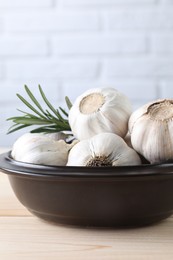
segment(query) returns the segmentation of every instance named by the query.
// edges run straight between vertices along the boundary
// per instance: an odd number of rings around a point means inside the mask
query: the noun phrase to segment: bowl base
[[[29,209],[30,212],[34,215],[41,219],[46,221],[47,222],[51,222],[55,224],[70,226],[87,227],[99,227],[112,228],[110,227],[119,228],[134,228],[147,226],[155,224],[164,220],[170,217],[173,213],[173,212],[169,212],[162,214],[157,215],[155,216],[143,217],[139,218],[117,219],[116,218],[112,219],[89,219],[68,217],[56,215],[51,215],[43,213],[38,212],[34,210]]]

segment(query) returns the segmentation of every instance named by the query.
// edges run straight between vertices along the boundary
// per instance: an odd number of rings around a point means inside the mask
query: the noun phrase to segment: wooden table
[[[47,260],[51,259],[66,260],[68,259],[73,260],[103,260],[101,259],[110,260],[108,259],[117,260],[121,259],[134,260],[141,260],[145,259],[149,260],[153,259],[162,260],[173,259],[173,217],[170,218],[156,225],[143,228],[122,230],[110,229],[96,229],[78,228],[54,225],[43,221],[33,216],[18,202],[13,193],[9,184],[7,176],[0,172],[0,260],[18,260],[22,259],[37,260]]]

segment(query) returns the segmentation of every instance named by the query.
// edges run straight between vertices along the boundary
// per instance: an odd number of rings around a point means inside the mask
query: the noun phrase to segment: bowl
[[[32,213],[38,217],[48,221],[55,222],[59,224],[87,226],[114,227],[134,227],[147,225],[155,223],[167,218],[173,214],[173,164],[148,165],[132,166],[110,167],[64,167],[35,165],[16,161],[12,159],[11,152],[0,155],[0,167],[3,172],[7,174],[12,188],[19,201]]]

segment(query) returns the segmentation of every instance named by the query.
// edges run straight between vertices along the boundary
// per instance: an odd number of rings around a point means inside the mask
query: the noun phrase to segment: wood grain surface
[[[149,227],[133,229],[110,229],[80,228],[63,226],[47,223],[33,216],[18,202],[13,193],[9,184],[7,176],[3,173],[0,172],[0,260],[16,260],[20,259],[43,260],[55,259],[62,260],[79,260],[77,259],[86,260],[103,260],[101,259],[110,260],[135,260],[152,259],[162,260],[173,259],[173,219],[172,217],[158,224]]]

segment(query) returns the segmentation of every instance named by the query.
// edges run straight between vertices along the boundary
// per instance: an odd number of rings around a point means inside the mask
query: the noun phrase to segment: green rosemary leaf
[[[29,126],[30,125],[22,125],[16,124],[11,127],[9,129],[7,133],[8,134],[10,134],[16,131],[20,130]],[[19,127],[14,127],[17,126]]]
[[[33,133],[55,133],[60,132],[60,131],[48,129],[42,128],[38,129],[35,129],[30,132]]]
[[[52,116],[54,115],[50,115],[50,122],[49,120],[50,124],[53,124],[54,122],[54,127],[56,127],[56,126],[61,128],[64,129],[70,129],[70,128],[69,124],[67,120],[62,121],[58,120],[54,117]]]
[[[29,108],[35,113],[41,117],[44,118],[46,117],[44,116],[33,107],[28,101],[19,94],[17,94],[17,97]]]
[[[41,128],[37,128],[31,131],[31,133],[51,133],[51,131],[47,130],[43,127]]]
[[[11,126],[8,130],[8,132],[12,130],[17,127],[19,127],[19,124],[15,124]]]
[[[24,86],[27,93],[30,98],[33,102],[39,109],[43,114],[44,116],[45,114],[45,113],[43,109],[35,97],[27,86],[26,84],[25,86]]]
[[[8,133],[8,134],[14,132],[23,128],[36,125],[41,126],[32,130],[31,132],[38,132],[53,133],[63,131],[71,131],[71,129],[68,120],[68,114],[65,110],[60,107],[58,108],[60,109],[55,109],[52,105],[48,100],[40,85],[39,84],[39,89],[41,96],[43,99],[48,108],[47,110],[44,110],[36,98],[32,93],[29,88],[25,85],[25,90],[32,102],[33,102],[34,106],[31,104],[23,97],[19,94],[17,94],[17,96],[30,110],[34,112],[33,114],[19,109],[17,110],[23,114],[22,116],[18,116],[12,117],[7,119],[7,121],[12,121],[14,124],[9,128]],[[66,99],[66,103],[68,103],[68,107],[71,107],[72,105],[69,99],[67,97]]]
[[[58,115],[59,120],[64,121],[64,120],[60,113],[58,109],[56,109],[56,111]]]
[[[70,110],[72,107],[73,106],[69,98],[66,96],[65,99],[68,109]]]
[[[5,120],[8,121],[12,121],[20,117],[12,117]]]
[[[41,132],[48,133],[55,133],[63,131],[69,131],[69,129],[64,128],[64,129],[56,127],[58,126],[53,125],[51,126],[37,128],[31,131],[31,133],[43,133]]]
[[[16,110],[22,113],[31,118],[39,119],[40,118],[36,116],[27,112],[23,111],[19,109]]]
[[[21,120],[25,119],[30,120],[32,119],[37,120],[46,120],[48,119],[44,119],[37,117],[35,117],[35,116],[31,114],[31,116],[27,114],[28,115],[23,116],[19,116],[13,117],[6,119],[6,121],[10,121],[11,119],[11,121],[20,120],[21,118]]]
[[[67,117],[68,117],[68,113],[63,109],[60,107],[59,108],[63,114]]]
[[[58,121],[62,121],[63,122],[65,120],[60,114],[58,110],[57,111],[57,117],[55,117],[47,110],[46,109],[47,115],[50,119],[53,118],[57,120]]]
[[[51,123],[47,120],[39,119],[35,119],[24,117],[21,117],[14,119],[13,122],[18,124],[33,125],[46,125]]]
[[[54,122],[55,124],[61,121],[59,120],[55,117],[47,110],[46,109],[47,115],[47,116],[49,119],[50,120]]]
[[[39,84],[39,89],[42,97],[43,99],[47,105],[56,116],[58,117],[58,114],[56,110],[51,104],[46,97],[40,85]]]
[[[69,126],[68,120],[66,120],[62,118],[62,120],[59,120],[55,117],[48,111],[46,110],[47,111],[47,115],[49,118],[50,122],[52,122],[56,124],[54,125],[63,126],[61,127],[68,125]]]

